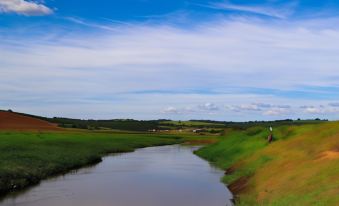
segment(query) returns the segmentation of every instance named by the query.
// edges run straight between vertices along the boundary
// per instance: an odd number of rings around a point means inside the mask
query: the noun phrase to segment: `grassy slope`
[[[247,129],[246,131],[233,131],[221,138],[220,142],[206,147],[198,151],[197,154],[211,161],[221,168],[228,169],[230,174],[225,176],[223,181],[228,184],[237,194],[238,205],[274,205],[278,206],[289,205],[323,205],[330,206],[339,205],[339,122],[334,122],[315,125],[293,126],[282,126],[274,129],[276,141],[269,145],[265,142],[268,134],[267,128],[256,127]]]
[[[52,175],[63,173],[75,168],[100,161],[102,156],[108,153],[133,151],[135,148],[176,143],[182,141],[172,136],[172,137],[156,135],[134,134],[118,134],[87,132],[54,132],[50,133],[28,132],[0,132],[0,193],[5,193],[13,189],[19,189],[38,182],[43,179]]]

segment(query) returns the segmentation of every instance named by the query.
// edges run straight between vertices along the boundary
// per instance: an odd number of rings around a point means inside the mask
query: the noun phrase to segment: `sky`
[[[236,121],[320,118],[334,120],[339,119],[339,2],[334,0],[172,0],[103,0],[99,1],[81,0],[0,0],[0,109],[11,109],[16,111],[51,117],[55,116],[62,117],[101,119],[129,118],[140,119],[171,119],[175,120],[202,119]]]

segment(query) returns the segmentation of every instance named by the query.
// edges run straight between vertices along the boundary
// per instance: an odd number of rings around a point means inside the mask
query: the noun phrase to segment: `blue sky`
[[[56,0],[26,1],[22,0],[0,0],[0,73],[2,77],[0,81],[0,108],[48,116],[62,116],[80,118],[125,118],[148,119],[168,118],[173,119],[207,119],[240,121],[249,120],[267,120],[289,118],[319,118],[339,119],[339,60],[337,56],[339,49],[339,1],[298,0],[288,1],[271,0],[249,1],[242,0],[214,1],[193,0],[189,1],[141,0],[102,1]]]

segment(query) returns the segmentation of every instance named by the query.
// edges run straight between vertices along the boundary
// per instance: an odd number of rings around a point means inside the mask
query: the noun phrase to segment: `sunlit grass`
[[[248,177],[248,181],[244,190],[238,194],[238,205],[334,205],[339,205],[339,180],[338,176],[339,172],[339,123],[335,122],[316,125],[292,126],[282,126],[274,129],[275,140],[271,145],[265,141],[268,134],[268,128],[251,128],[244,131],[235,131],[231,132],[222,138],[220,142],[206,147],[198,151],[197,154],[211,161],[220,167],[225,169],[233,167],[234,172],[224,177],[223,181],[228,184],[234,184],[240,177]]]

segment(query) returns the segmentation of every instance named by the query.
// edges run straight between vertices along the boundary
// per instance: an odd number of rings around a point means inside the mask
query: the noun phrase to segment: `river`
[[[232,205],[231,201],[232,196],[226,186],[219,181],[224,172],[213,167],[208,163],[192,153],[197,147],[174,145],[170,146],[152,147],[135,150],[136,152],[111,155],[104,158],[102,162],[94,166],[77,170],[65,175],[42,181],[40,184],[23,191],[12,193],[0,202],[0,206],[219,206]]]

